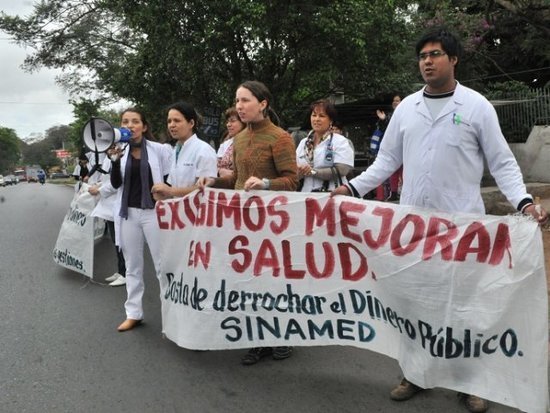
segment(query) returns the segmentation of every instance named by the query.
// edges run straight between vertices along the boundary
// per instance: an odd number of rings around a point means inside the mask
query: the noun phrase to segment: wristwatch
[[[263,178],[262,181],[264,185],[264,189],[267,190],[271,189],[270,188],[271,181],[267,178]]]
[[[311,169],[310,171],[310,175],[313,176],[314,176],[318,173],[317,172],[315,169]]]

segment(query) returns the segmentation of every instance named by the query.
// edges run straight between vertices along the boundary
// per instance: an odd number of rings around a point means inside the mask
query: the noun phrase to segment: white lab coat
[[[114,221],[114,212],[117,190],[111,185],[110,180],[111,160],[106,156],[101,167],[107,174],[97,172],[93,175],[99,175],[99,200],[91,215],[109,221]]]
[[[177,161],[175,154],[175,147],[174,149],[168,181],[168,183],[174,187],[187,187],[195,184],[196,180],[200,177],[217,177],[217,156],[215,151],[208,143],[198,138],[195,134],[186,140],[180,152]]]
[[[313,163],[312,169],[328,168],[336,164],[343,164],[354,167],[354,152],[347,138],[334,132],[332,137],[333,155],[333,161],[327,161],[325,157],[330,138],[328,137],[317,145],[314,150]],[[310,192],[314,189],[320,188],[324,185],[324,180],[311,176],[305,176],[301,192]],[[296,150],[296,160],[298,165],[307,163],[305,152],[307,137],[301,140]],[[328,190],[335,188],[334,180],[330,178]],[[346,176],[341,177],[343,183],[347,183]]]
[[[362,196],[379,185],[403,164],[403,184],[400,203],[451,212],[468,212],[485,214],[485,210],[480,191],[480,185],[484,169],[484,155],[490,171],[500,189],[514,207],[528,196],[520,169],[501,131],[495,109],[482,95],[458,83],[454,94],[434,120],[423,98],[423,89],[405,98],[395,110],[384,136],[377,158],[371,167],[349,183]]]

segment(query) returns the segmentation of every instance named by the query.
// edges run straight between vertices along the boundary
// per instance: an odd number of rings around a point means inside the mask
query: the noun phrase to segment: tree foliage
[[[92,0],[87,2],[50,0],[37,4],[33,14],[26,18],[3,16],[0,20],[0,27],[20,42],[35,48],[37,52],[27,58],[26,65],[30,69],[46,66],[69,70],[63,78],[64,84],[74,92],[94,90],[140,104],[150,111],[158,113],[168,104],[180,99],[186,99],[203,108],[211,105],[223,108],[231,104],[236,86],[245,79],[260,79],[268,85],[276,98],[276,106],[286,119],[293,119],[302,107],[317,98],[341,91],[350,96],[368,96],[403,88],[403,84],[411,80],[412,74],[392,69],[402,67],[412,58],[408,38],[409,32],[407,20],[399,12],[402,1],[324,0],[312,3],[301,0],[276,1],[272,0],[187,0]]]
[[[275,106],[286,123],[296,122],[312,100],[343,92],[347,100],[385,96],[397,91],[405,94],[418,87],[419,77],[413,46],[420,32],[430,25],[447,24],[464,38],[466,53],[460,65],[459,79],[481,91],[492,81],[519,80],[529,84],[536,77],[541,85],[550,80],[550,51],[548,44],[550,5],[547,0],[421,0],[414,2],[399,0],[320,0],[313,2],[298,0],[138,0],[44,0],[35,2],[33,13],[25,18],[1,14],[0,27],[18,42],[35,50],[25,61],[27,70],[36,70],[42,66],[62,69],[64,73],[59,80],[76,97],[83,97],[81,111],[88,116],[110,99],[123,99],[141,106],[152,115],[155,125],[163,125],[165,117],[164,108],[178,99],[189,100],[202,110],[212,105],[223,109],[232,103],[236,86],[246,79],[257,79],[266,83],[275,96]],[[84,119],[78,115],[73,138],[75,143]]]
[[[9,128],[0,127],[0,174],[7,174],[15,168],[21,156],[19,144],[19,140],[14,130]]]
[[[550,2],[546,0],[525,0],[521,1],[491,0],[476,1],[472,0],[423,0],[418,2],[418,11],[415,15],[415,27],[423,24],[427,26],[445,24],[457,31],[462,37],[466,52],[463,60],[459,66],[461,78],[470,86],[483,91],[490,83],[517,80],[536,87],[543,86],[550,81],[550,48],[548,44],[548,37],[550,33]]]
[[[56,157],[55,150],[61,149],[64,147],[69,150],[71,127],[66,125],[64,126],[55,126],[47,130],[44,139],[33,143],[24,145],[22,151],[22,163],[30,165],[40,165],[45,171],[57,166],[61,166],[61,160]]]

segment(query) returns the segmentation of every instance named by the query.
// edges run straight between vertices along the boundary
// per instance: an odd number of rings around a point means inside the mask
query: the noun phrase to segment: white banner
[[[250,192],[206,189],[204,193],[194,192],[186,197],[157,203],[158,222],[161,229],[161,292],[163,332],[178,345],[192,349],[223,349],[286,345],[297,346],[350,345],[371,350],[397,359],[406,377],[424,388],[443,387],[475,395],[530,412],[546,412],[548,406],[547,353],[548,331],[547,290],[540,230],[535,222],[525,217],[451,214],[339,196],[331,198],[326,194],[260,191]]]
[[[68,211],[61,226],[53,253],[53,258],[54,262],[62,266],[87,276],[93,279],[94,240],[98,238],[103,234],[105,226],[103,221],[90,216],[97,202],[97,198],[88,193],[88,185],[84,183],[72,200]]]

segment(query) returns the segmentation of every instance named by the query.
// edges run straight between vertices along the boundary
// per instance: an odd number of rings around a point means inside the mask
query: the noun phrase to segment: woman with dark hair
[[[176,142],[172,162],[167,183],[156,183],[152,188],[154,199],[159,200],[176,197],[182,197],[196,189],[195,183],[200,176],[215,176],[217,172],[217,160],[215,151],[209,144],[199,138],[196,134],[200,126],[200,116],[190,103],[180,101],[168,107],[167,126],[169,134]]]
[[[296,150],[296,159],[299,176],[303,178],[301,192],[324,191],[331,190],[343,183],[347,182],[346,176],[354,166],[354,154],[347,138],[333,131],[333,124],[337,114],[334,104],[327,100],[318,100],[310,105],[310,119],[312,129],[307,136],[301,141]]]
[[[235,167],[233,175],[215,178],[209,177],[204,177],[199,180],[199,186],[210,186],[220,188],[252,190],[274,190],[295,191],[298,183],[295,155],[295,147],[292,139],[288,133],[273,123],[272,118],[278,123],[278,118],[270,106],[273,100],[270,92],[264,84],[258,81],[246,81],[237,88],[235,106],[241,121],[246,124],[246,128],[234,138],[233,163]],[[252,348],[241,360],[242,364],[249,365],[257,363],[261,358],[271,355],[276,360],[280,360],[290,357],[292,348],[287,346],[281,347],[262,347]]]
[[[270,106],[273,99],[269,90],[264,84],[258,81],[246,81],[237,88],[236,95],[236,108],[240,119],[247,127],[234,139],[233,148],[233,163],[235,167],[233,175],[216,178],[208,177],[201,180],[202,185],[220,188],[249,190],[255,189],[296,191],[298,181],[295,158],[295,149],[292,139],[288,133],[276,125],[272,120],[278,123],[277,116]]]
[[[222,177],[232,175],[234,167],[233,162],[233,143],[234,137],[244,129],[246,125],[241,121],[235,107],[230,107],[225,112],[225,116],[227,133],[217,152],[218,160],[218,176]]]
[[[158,278],[160,274],[159,230],[151,190],[154,184],[162,183],[169,171],[172,155],[168,146],[152,141],[153,137],[150,126],[142,111],[134,107],[124,111],[121,116],[121,126],[130,130],[132,134],[127,150],[117,147],[107,152],[112,160],[111,183],[117,190],[114,215],[116,240],[117,245],[121,247],[126,263],[126,277],[127,299],[125,304],[126,320],[117,327],[120,332],[129,330],[140,324],[143,319],[142,297],[144,291],[143,272],[144,264],[143,251],[145,241],[148,244]]]

